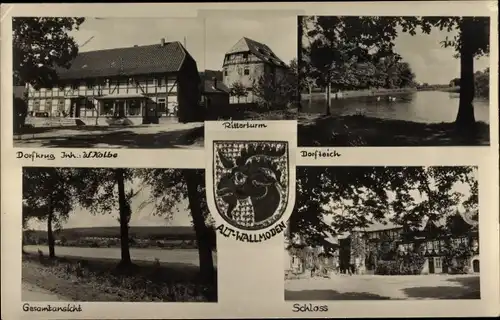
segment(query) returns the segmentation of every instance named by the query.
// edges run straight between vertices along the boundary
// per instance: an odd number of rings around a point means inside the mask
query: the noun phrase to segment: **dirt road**
[[[22,286],[22,300],[25,301],[69,301],[70,299],[65,298],[43,289],[37,286],[27,282],[23,281]]]

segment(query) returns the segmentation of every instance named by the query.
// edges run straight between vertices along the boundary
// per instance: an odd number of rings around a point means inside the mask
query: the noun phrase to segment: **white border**
[[[15,150],[12,146],[12,85],[11,66],[12,62],[10,17],[15,16],[87,16],[130,17],[197,17],[197,10],[272,10],[325,15],[474,15],[491,17],[490,87],[498,87],[498,34],[497,1],[433,1],[400,2],[341,3],[261,3],[125,4],[25,4],[1,5],[2,58],[1,62],[2,148],[2,235],[2,318],[10,319],[27,318],[108,318],[197,318],[282,317],[330,317],[493,316],[499,314],[499,275],[498,134],[498,100],[495,89],[490,92],[490,117],[491,147],[391,148],[334,148],[343,155],[333,159],[314,160],[297,157],[297,166],[310,165],[479,165],[480,189],[480,219],[481,281],[481,300],[437,301],[333,301],[328,303],[330,312],[326,313],[292,313],[291,303],[283,301],[283,245],[281,236],[271,239],[264,251],[261,246],[248,246],[243,250],[232,241],[218,237],[219,298],[217,304],[165,303],[82,303],[83,313],[26,314],[21,312],[20,291],[21,253],[21,165],[76,166],[174,167],[204,167],[204,150],[130,150],[116,149],[119,159],[100,161],[19,161],[14,158]],[[210,19],[210,12],[204,11],[199,14]]]

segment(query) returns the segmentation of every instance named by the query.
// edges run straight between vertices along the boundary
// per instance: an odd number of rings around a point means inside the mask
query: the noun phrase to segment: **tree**
[[[84,18],[62,17],[16,17],[12,19],[13,35],[13,69],[14,83],[20,85],[28,83],[36,87],[46,86],[48,87],[57,83],[57,76],[55,67],[68,68],[71,62],[76,56],[78,52],[78,47],[73,37],[69,35],[69,32],[80,29],[78,28],[85,20]]]
[[[71,177],[69,169],[63,168],[49,168],[27,167],[23,169],[23,226],[29,220],[33,218],[47,222],[47,236],[49,248],[49,258],[55,258],[55,241],[53,231],[54,225],[58,230],[61,225],[67,218],[73,207],[73,196],[70,189]]]
[[[265,73],[264,75],[253,81],[252,90],[253,95],[257,98],[257,102],[261,108],[268,110],[277,110],[287,108],[296,102],[298,86],[298,74],[292,69],[288,67],[284,68],[277,68],[271,72]]]
[[[490,75],[489,68],[487,68],[483,71],[478,71],[474,74],[475,90],[475,95],[482,98],[488,98],[489,96],[489,77]]]
[[[471,167],[350,167],[349,169],[332,167],[305,167],[297,170],[297,182],[296,205],[290,220],[290,234],[299,233],[307,243],[324,244],[324,230],[334,234],[365,227],[374,221],[387,222],[387,220],[404,226],[413,227],[420,225],[424,218],[436,220],[445,215],[450,214],[453,208],[461,204],[470,209],[477,202],[476,169]],[[461,183],[470,187],[470,196],[466,197],[454,189],[455,183]]]
[[[457,30],[457,35],[452,39],[445,38],[442,42],[443,47],[453,47],[456,51],[456,57],[460,57],[461,80],[459,109],[456,119],[457,129],[464,131],[472,130],[475,123],[474,112],[472,103],[474,96],[474,58],[489,53],[489,27],[490,21],[488,17],[364,17],[342,16],[336,17],[321,16],[313,18],[313,29],[308,32],[308,36],[319,42],[325,47],[330,48],[312,60],[324,68],[319,69],[326,76],[335,64],[340,65],[346,62],[344,58],[357,56],[364,60],[377,60],[385,56],[393,54],[394,42],[398,34],[398,26],[404,32],[415,35],[417,28],[428,34],[435,28],[448,31]]]
[[[196,169],[143,169],[138,171],[137,176],[141,178],[143,185],[150,188],[150,198],[144,205],[154,203],[154,214],[170,219],[172,215],[178,213],[179,209],[176,205],[184,199],[188,200],[192,222],[196,235],[200,266],[200,274],[201,278],[211,284],[215,284],[215,271],[212,254],[212,251],[215,246],[215,234],[211,218],[206,201],[204,171]]]
[[[126,191],[126,183],[132,181],[133,177],[133,170],[120,168],[79,168],[72,169],[73,177],[73,186],[75,197],[80,206],[89,210],[93,214],[106,214],[114,213],[118,208],[118,221],[120,225],[121,259],[118,268],[126,268],[132,266],[129,247],[129,224],[132,213],[130,205],[130,200],[140,192],[132,189]]]
[[[25,122],[28,112],[28,106],[26,102],[21,98],[20,98],[13,96],[13,105],[14,109],[13,116],[13,124],[14,132],[16,132],[21,129]]]
[[[247,97],[248,95],[248,93],[245,87],[241,82],[237,81],[232,84],[232,87],[230,92],[231,96],[233,96],[237,97],[237,100],[239,104],[240,102],[240,98],[243,97]]]

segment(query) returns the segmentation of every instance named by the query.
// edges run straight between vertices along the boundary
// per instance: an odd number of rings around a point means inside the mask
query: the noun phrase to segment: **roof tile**
[[[186,56],[189,54],[180,42],[170,42],[163,45],[160,44],[101,50],[84,52],[80,52],[77,57],[73,60],[69,69],[59,68],[55,68],[61,80],[83,79],[87,78],[121,76],[122,75],[134,75],[154,73],[166,73],[179,71],[182,66]]]

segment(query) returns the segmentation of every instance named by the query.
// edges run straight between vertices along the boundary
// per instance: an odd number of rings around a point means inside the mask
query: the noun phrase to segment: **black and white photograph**
[[[205,56],[207,69],[216,72],[224,87],[229,93],[229,107],[216,108],[208,107],[212,112],[209,120],[225,119],[240,120],[296,120],[298,107],[297,44],[297,20],[296,15],[283,13],[278,11],[258,10],[215,10],[205,14],[206,42]]]
[[[297,203],[290,219],[284,245],[285,297],[286,301],[359,300],[461,299],[480,299],[479,217],[477,167],[470,166],[438,167],[298,167],[297,172]]]
[[[205,118],[205,106],[203,102],[204,21],[196,18],[172,18],[168,19],[150,18],[127,18],[17,17],[12,19],[13,27],[14,127],[14,146],[22,147],[174,148],[185,147],[198,148],[203,146],[203,122]]]
[[[209,214],[206,202],[204,169],[160,169],[23,167],[22,212],[23,231],[22,242],[22,301],[75,301],[82,302],[105,301],[138,302],[217,302],[217,266],[216,239],[213,220]]]
[[[430,17],[410,16],[298,16],[299,84],[301,95],[298,122],[298,145],[306,147],[319,146],[337,146],[341,147],[362,146],[481,146],[490,144],[490,103],[489,99],[490,75],[490,17],[472,16],[434,16]]]
[[[19,147],[182,148],[203,148],[203,124],[205,120],[281,120],[297,119],[298,84],[296,51],[296,16],[274,19],[270,14],[261,16],[256,13],[255,17],[211,18],[160,19],[150,18],[75,18],[21,17],[13,18],[13,67],[14,85],[13,96],[14,146]],[[290,28],[285,38],[282,34],[262,32],[268,28],[275,28],[278,22],[281,29]]]

